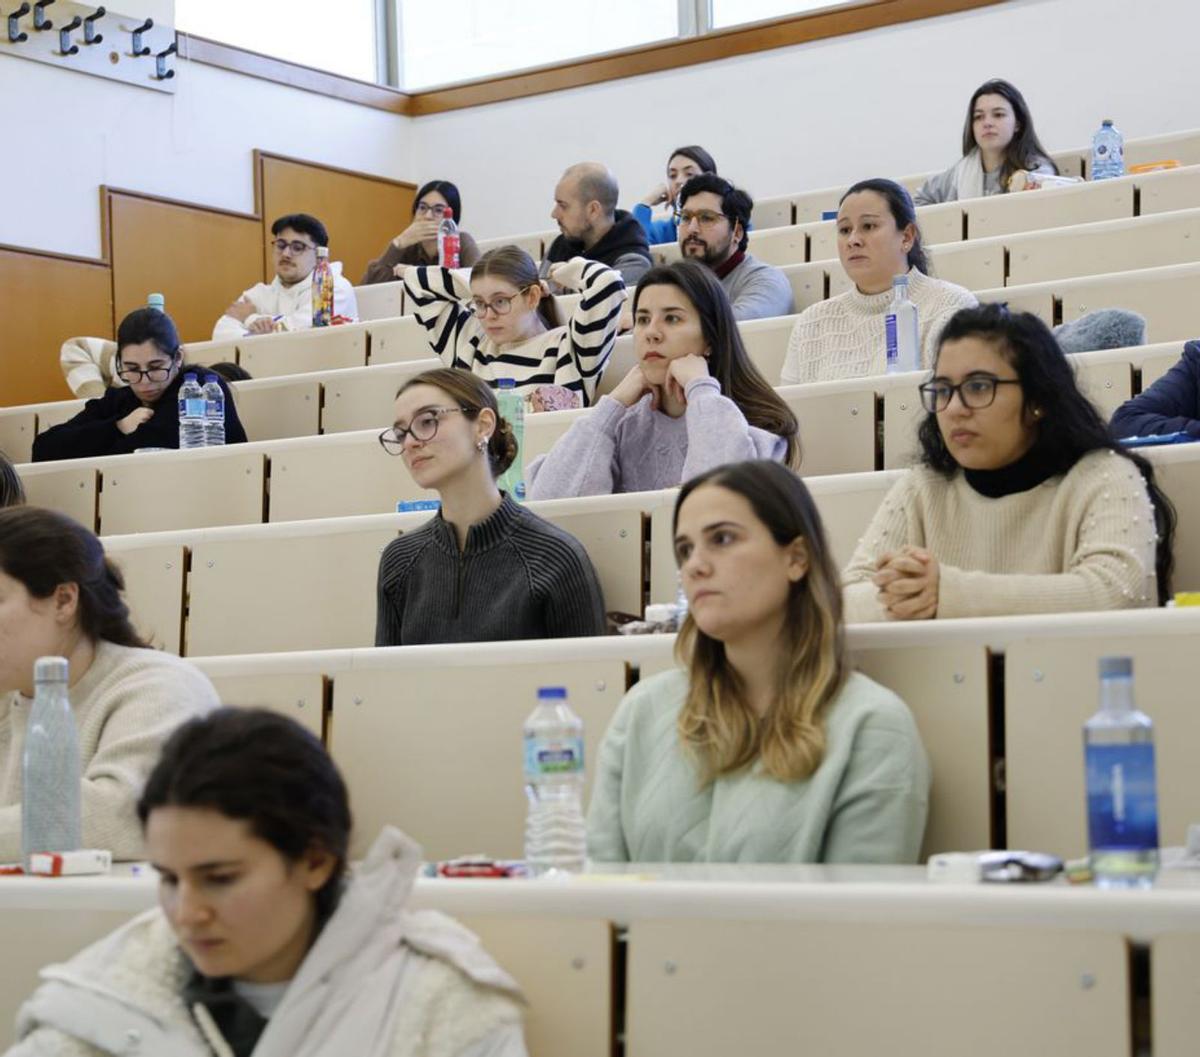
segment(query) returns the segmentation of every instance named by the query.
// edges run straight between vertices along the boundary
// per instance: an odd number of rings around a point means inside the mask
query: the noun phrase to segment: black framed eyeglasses
[[[457,412],[467,412],[465,407],[438,407],[424,410],[413,419],[408,428],[393,426],[381,432],[378,438],[381,445],[389,455],[396,456],[402,454],[405,441],[409,435],[419,441],[428,441],[436,436],[441,418],[445,415]]]
[[[147,369],[127,368],[123,367],[116,372],[117,376],[128,385],[137,384],[143,377],[152,382],[158,382],[165,381],[170,375],[172,368],[168,367],[154,367]]]
[[[975,376],[956,384],[936,380],[919,386],[922,404],[927,412],[934,414],[939,413],[947,409],[956,392],[965,408],[979,410],[991,406],[995,400],[997,387],[1003,384],[1021,384],[1019,379],[1001,379],[989,376]]]
[[[298,240],[291,241],[280,238],[269,242],[276,252],[282,253],[289,249],[295,256],[300,256],[309,251],[317,249],[314,244]]]
[[[443,217],[449,207],[445,205],[435,204],[430,204],[423,202],[418,202],[415,211],[416,215],[431,215],[439,218]]]
[[[521,287],[517,295],[500,295],[488,301],[478,298],[473,298],[470,303],[475,314],[481,318],[485,317],[489,310],[499,317],[510,313],[514,301],[528,290],[529,286]]]

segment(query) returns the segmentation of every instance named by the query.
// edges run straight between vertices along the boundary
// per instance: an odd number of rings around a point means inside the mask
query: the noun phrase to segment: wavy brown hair
[[[511,425],[500,414],[497,400],[491,387],[471,372],[457,368],[438,368],[423,372],[405,381],[396,394],[396,398],[409,389],[418,385],[429,385],[444,391],[461,410],[466,418],[474,421],[485,407],[490,409],[496,416],[496,428],[489,440],[487,449],[493,477],[498,477],[508,469],[517,457],[518,447]]]
[[[689,673],[689,690],[678,720],[679,737],[698,763],[704,786],[723,775],[736,772],[761,759],[765,774],[785,783],[809,778],[821,764],[826,751],[825,715],[845,682],[849,669],[844,642],[840,578],[814,501],[800,477],[777,462],[760,460],[724,465],[690,480],[682,488],[675,507],[673,526],[677,528],[681,506],[698,487],[719,486],[744,497],[780,547],[801,539],[806,543],[809,565],[807,575],[791,586],[778,655],[774,701],[764,716],[758,716],[745,700],[743,681],[727,661],[724,644],[704,634],[689,614],[676,642],[676,657]]]
[[[663,285],[677,287],[697,310],[704,339],[709,351],[707,361],[710,374],[719,382],[721,392],[736,404],[750,425],[779,436],[786,441],[786,464],[798,469],[801,459],[799,425],[795,414],[778,395],[752,361],[746,351],[726,293],[711,269],[697,261],[684,260],[667,265],[652,267],[639,280],[634,294],[633,313],[635,317],[641,295],[649,287]]]

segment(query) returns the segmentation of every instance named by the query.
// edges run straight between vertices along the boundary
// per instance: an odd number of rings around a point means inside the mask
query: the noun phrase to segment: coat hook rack
[[[103,35],[96,32],[95,27],[95,23],[100,19],[104,17],[106,13],[106,9],[102,6],[96,9],[92,14],[84,19],[84,28],[85,34],[84,43],[87,45],[100,44],[103,40]]]
[[[78,45],[72,43],[71,38],[72,32],[82,24],[82,18],[77,15],[68,23],[59,29],[59,53],[64,56],[78,55],[79,49]]]
[[[7,17],[7,24],[8,40],[10,44],[22,43],[28,40],[28,34],[20,30],[19,25],[20,18],[28,14],[31,9],[29,3],[25,2]]]
[[[149,31],[154,25],[153,18],[147,18],[142,25],[132,31],[132,53],[134,57],[141,57],[151,55],[151,49],[143,44],[143,35]]]
[[[41,31],[49,30],[53,28],[53,23],[50,19],[46,17],[45,8],[56,2],[56,0],[36,0],[34,7],[34,30]]]
[[[167,68],[167,57],[177,52],[177,44],[173,41],[167,48],[156,54],[156,79],[161,80],[169,79],[175,77],[176,70]]]

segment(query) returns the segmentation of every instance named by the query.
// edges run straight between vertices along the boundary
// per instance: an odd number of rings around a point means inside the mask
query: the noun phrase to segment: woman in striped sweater
[[[613,348],[626,292],[620,274],[601,263],[578,257],[551,266],[548,278],[568,291],[578,291],[582,298],[564,327],[557,324],[550,295],[530,255],[510,244],[487,252],[471,270],[469,285],[451,270],[429,267],[409,267],[404,276],[406,295],[415,301],[417,318],[428,334],[429,345],[447,367],[467,369],[492,386],[509,377],[537,411],[591,405],[598,381]]]

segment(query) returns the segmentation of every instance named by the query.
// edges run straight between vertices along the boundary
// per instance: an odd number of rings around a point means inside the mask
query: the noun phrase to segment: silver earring
[[[477,452],[483,453],[486,449],[490,438],[481,438],[476,445]]]

